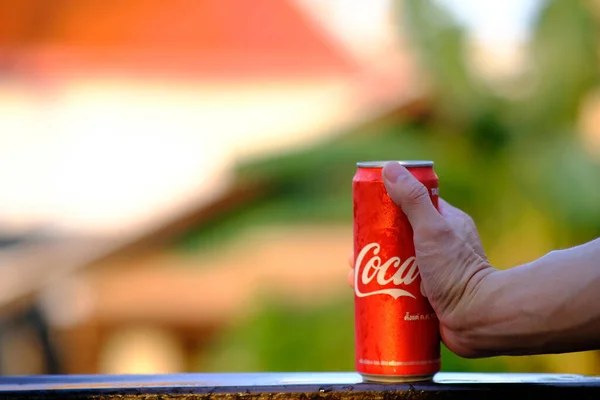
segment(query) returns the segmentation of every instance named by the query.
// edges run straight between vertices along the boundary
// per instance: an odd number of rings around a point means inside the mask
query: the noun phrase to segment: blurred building
[[[173,200],[221,190],[230,166],[241,160],[313,143],[352,125],[371,120],[413,97],[418,83],[411,76],[410,63],[402,49],[390,47],[386,58],[359,58],[346,31],[344,41],[329,33],[335,26],[320,25],[308,9],[293,2],[267,2],[251,6],[233,1],[174,2],[167,7],[158,2],[54,2],[51,8],[43,1],[25,1],[17,7],[4,3],[1,39],[3,65],[2,126],[3,171],[19,171],[18,180],[13,173],[4,172],[3,225],[57,224],[68,229],[110,230],[117,224],[131,228],[155,215],[157,209],[169,208]],[[211,190],[192,191],[205,181]],[[337,14],[346,15],[344,6]]]
[[[282,298],[313,304],[346,289],[344,260],[351,243],[348,227],[314,227],[258,231],[212,253],[184,257],[168,247],[173,239],[261,197],[269,180],[238,181],[234,166],[247,161],[310,146],[354,127],[410,107],[423,95],[406,48],[392,32],[389,3],[383,0],[373,13],[349,0],[329,3],[270,0],[253,3],[237,0],[127,1],[0,1],[0,210],[0,231],[8,244],[1,252],[0,302],[8,319],[28,313],[29,304],[41,303],[39,318],[50,324],[51,335],[41,335],[43,341],[54,340],[65,372],[164,372],[189,368],[188,354],[221,326],[251,311],[252,298],[262,291],[275,288]],[[37,358],[11,358],[2,373],[44,372]],[[283,271],[277,267],[283,262],[291,265]],[[13,338],[3,335],[17,349]]]

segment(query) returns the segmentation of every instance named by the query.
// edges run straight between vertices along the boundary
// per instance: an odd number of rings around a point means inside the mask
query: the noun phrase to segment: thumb
[[[385,165],[382,172],[383,181],[389,196],[402,210],[407,216],[414,231],[434,228],[444,222],[443,218],[432,204],[427,188],[420,182],[403,166],[397,162],[390,162]]]

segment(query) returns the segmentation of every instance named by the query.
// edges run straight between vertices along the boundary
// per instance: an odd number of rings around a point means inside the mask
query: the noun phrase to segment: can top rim
[[[357,162],[357,167],[362,168],[380,168],[384,167],[387,163],[392,162],[396,162],[403,166],[408,167],[414,168],[429,167],[433,167],[434,163],[433,161],[423,160],[388,160],[384,161],[373,161]]]

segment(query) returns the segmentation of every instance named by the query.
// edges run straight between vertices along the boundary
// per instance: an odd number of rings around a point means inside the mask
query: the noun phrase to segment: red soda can
[[[354,237],[354,249],[355,271],[354,280],[355,302],[355,363],[357,371],[366,381],[383,382],[404,382],[430,379],[440,368],[440,345],[439,322],[422,288],[420,275],[416,262],[412,228],[406,216],[387,194],[382,179],[382,168],[388,161],[375,162],[359,162],[357,172],[353,179]],[[438,209],[438,178],[433,169],[433,161],[398,161],[428,188],[433,205]]]

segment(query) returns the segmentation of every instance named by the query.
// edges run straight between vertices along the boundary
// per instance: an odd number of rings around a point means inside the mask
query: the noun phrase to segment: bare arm
[[[495,272],[482,281],[472,302],[479,306],[473,308],[471,318],[458,334],[462,339],[462,345],[482,354],[527,354],[563,352],[596,349],[600,348],[600,239],[577,247],[553,252],[531,263],[504,271]]]

